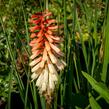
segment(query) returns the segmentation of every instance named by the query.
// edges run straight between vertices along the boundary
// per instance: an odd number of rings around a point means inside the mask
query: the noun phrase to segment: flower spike
[[[29,23],[33,25],[30,29],[31,35],[30,34],[31,41],[30,43],[32,55],[30,57],[31,61],[29,65],[31,66],[31,68],[32,76],[31,74],[32,81],[35,80],[36,80],[36,86],[38,87],[39,91],[39,93],[48,97],[48,95],[50,99],[53,93],[58,80],[58,73],[56,73],[60,70],[63,70],[66,65],[66,64],[61,58],[63,55],[59,47],[60,42],[62,42],[62,38],[60,36],[54,35],[54,29],[56,33],[56,30],[60,27],[56,25],[57,21],[54,19],[50,18],[52,15],[52,13],[47,10],[43,12],[39,12],[31,16],[31,18],[29,21]]]

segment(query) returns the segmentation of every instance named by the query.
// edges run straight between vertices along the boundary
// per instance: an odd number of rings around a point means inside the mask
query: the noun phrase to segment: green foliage
[[[108,8],[107,17],[107,18],[105,22],[106,23],[104,29],[104,34],[105,38],[104,36],[105,42],[105,43],[104,47],[105,45],[104,50],[104,57],[103,68],[101,76],[102,81],[105,82],[106,82],[107,72],[109,60],[109,48],[108,50],[109,46],[108,42],[109,40],[109,29],[108,31],[109,25],[109,21],[108,23],[109,19],[109,10]]]
[[[51,104],[51,109],[63,108],[66,109],[91,109],[89,108],[96,109],[108,109],[109,103],[109,73],[108,75],[109,70],[108,66],[109,62],[109,47],[108,43],[109,39],[109,11],[108,7],[109,1],[107,0],[48,0],[48,9],[53,12],[54,17],[63,28],[59,30],[59,34],[64,37],[64,41],[61,45],[62,50],[65,52],[65,56],[64,60],[66,61],[67,65],[64,71],[59,73],[59,82],[54,93],[54,98]],[[44,10],[46,5],[47,0],[0,0],[0,97],[6,104],[6,109],[12,109],[12,96],[13,92],[19,95],[23,104],[23,109],[44,109],[48,108],[46,104],[46,101],[44,97],[39,95],[36,87],[34,82],[31,82],[31,74],[29,65],[29,61],[28,59],[30,55],[29,38],[29,25],[28,21],[31,14]],[[102,102],[98,102],[103,98],[106,105],[103,105]]]
[[[8,96],[9,84],[8,83],[9,79],[7,77],[6,79],[2,78],[0,80],[0,94],[1,100],[2,98],[5,102]]]
[[[93,88],[93,89],[97,91],[100,95],[101,96],[105,99],[108,104],[109,102],[109,90],[105,85],[105,84],[97,82],[96,80],[86,73],[84,72],[81,74],[83,74],[85,78],[86,78]]]
[[[95,109],[96,106],[96,109],[101,109],[100,105],[99,105],[91,94],[90,92],[89,95],[89,101],[92,109]]]

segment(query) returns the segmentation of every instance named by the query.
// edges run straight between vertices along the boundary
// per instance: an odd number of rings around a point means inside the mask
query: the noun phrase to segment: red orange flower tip
[[[30,32],[35,32],[35,30],[39,30],[40,28],[40,26],[37,26],[37,25],[33,27],[30,27]]]
[[[48,19],[44,22],[48,24],[56,23],[56,20],[54,19]]]
[[[36,33],[32,33],[30,36],[30,38],[35,38],[37,36]]]

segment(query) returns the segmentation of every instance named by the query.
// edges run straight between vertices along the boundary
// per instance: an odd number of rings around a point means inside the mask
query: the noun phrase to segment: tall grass
[[[15,0],[6,1],[8,0],[4,0],[0,3],[4,5],[4,7],[8,6],[4,14],[1,10],[0,15],[0,22],[2,31],[1,32],[5,38],[6,48],[9,54],[10,66],[7,66],[11,69],[9,73],[9,91],[6,109],[13,109],[11,105],[13,101],[11,96],[13,92],[13,80],[16,84],[16,87],[21,98],[23,105],[22,109],[50,109],[48,108],[55,109],[91,109],[108,109],[109,105],[109,76],[108,72],[109,68],[108,69],[109,59],[109,47],[108,43],[109,39],[109,34],[108,30],[109,26],[109,11],[108,4],[109,4],[108,0],[90,0],[92,1],[86,0],[51,0],[53,1],[45,0],[27,1],[19,0],[13,1]],[[29,27],[28,20],[31,14],[32,13],[45,10],[43,9],[47,8],[53,12],[54,16],[58,21],[58,25],[64,25],[63,29],[59,29],[59,33],[64,37],[64,41],[61,45],[62,50],[65,52],[65,60],[67,64],[65,70],[59,73],[59,80],[54,93],[53,100],[50,107],[47,106],[45,98],[39,94],[34,82],[31,81],[31,73],[29,65],[29,60],[27,61],[27,65],[22,57],[24,52],[29,59],[30,53],[29,40]],[[22,66],[23,74],[20,74],[17,61],[18,57],[18,50],[20,50],[21,62]],[[12,14],[11,16],[7,13],[9,12]],[[3,4],[6,3],[6,5]]]

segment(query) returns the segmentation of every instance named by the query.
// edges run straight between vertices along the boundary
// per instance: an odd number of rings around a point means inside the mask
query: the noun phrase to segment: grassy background
[[[109,37],[109,7],[108,9],[109,1],[107,0],[50,0],[0,0],[0,108],[7,109],[16,109],[20,107],[22,109],[47,109],[46,102],[43,96],[40,96],[34,82],[29,82],[31,81],[30,74],[31,76],[30,68],[28,65],[29,61],[28,57],[30,56],[30,47],[28,46],[29,40],[29,25],[28,21],[31,15],[36,12],[42,11],[45,9],[46,3],[48,1],[48,9],[53,12],[54,18],[57,19],[59,25],[65,25],[61,30],[59,28],[59,32],[64,38],[64,42],[61,46],[61,48],[65,54],[65,60],[67,64],[65,70],[59,73],[59,82],[57,86],[54,94],[54,98],[51,104],[51,109],[108,109],[109,105],[109,69],[108,65],[109,61],[109,43],[108,45]]]

